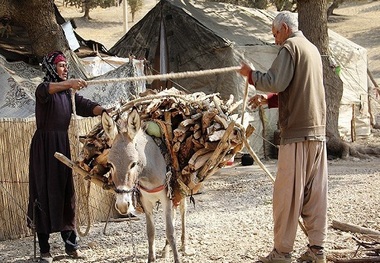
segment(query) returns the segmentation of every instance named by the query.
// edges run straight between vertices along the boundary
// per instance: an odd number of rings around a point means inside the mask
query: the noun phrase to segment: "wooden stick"
[[[89,180],[96,185],[102,187],[104,190],[113,192],[114,193],[115,193],[113,188],[107,188],[105,183],[97,178],[91,176],[91,174],[79,167],[79,166],[69,159],[64,155],[62,153],[56,152],[54,155],[57,159],[70,168],[76,173],[82,176],[84,176],[86,180]]]
[[[245,145],[247,149],[250,154],[254,159],[255,161],[263,170],[270,178],[274,183],[275,179],[270,172],[261,161],[259,158],[250,146],[247,138],[244,133],[244,135],[242,137]],[[236,123],[237,126],[240,126],[240,129],[245,130],[243,126]]]
[[[265,140],[266,132],[266,127],[264,117],[264,110],[262,106],[260,104],[259,109],[259,114],[260,120],[262,124],[262,135],[261,135],[263,143],[263,150],[264,158],[267,159],[266,146],[266,138]]]
[[[226,149],[223,147],[227,141],[229,137],[229,136],[233,130],[235,123],[233,120],[229,125],[227,129],[225,131],[223,136],[219,142],[218,146],[217,147],[210,158],[203,167],[198,175],[198,177],[202,179],[202,182],[207,176],[207,174],[210,168],[215,166],[217,163],[217,158],[222,152],[222,151]],[[224,157],[225,153],[224,155],[221,157]]]
[[[119,109],[110,113],[111,116],[115,116],[113,115],[118,114],[121,112],[124,112],[135,106],[142,104],[147,104],[151,102],[152,100],[156,99],[160,99],[164,98],[171,97],[177,98],[185,101],[188,102],[196,103],[197,101],[189,99],[189,98],[184,95],[176,94],[169,94],[171,95],[165,94],[156,94],[158,95],[154,95],[143,97],[138,98],[130,101],[122,105],[123,106]],[[216,93],[212,94],[206,95],[202,98],[205,100],[210,97],[217,96],[219,95],[219,93]],[[203,102],[198,102],[201,103]]]
[[[356,114],[355,111],[355,104],[352,104],[352,111],[351,128],[351,141],[354,142],[356,141],[356,129],[355,114]]]
[[[367,67],[367,73],[370,78],[371,82],[373,83],[376,88],[380,88],[379,87],[374,78],[372,74]]]
[[[355,233],[367,234],[374,235],[380,235],[380,231],[377,231],[372,229],[366,228],[351,224],[341,222],[334,220],[333,219],[332,226],[333,228],[344,231]]]
[[[243,101],[241,121],[241,124],[244,125],[244,120],[245,110],[247,102],[248,96],[248,86],[249,82],[248,81],[248,76],[246,79],[245,85],[245,89]]]
[[[334,261],[332,262],[343,263],[365,263],[380,262],[380,257],[369,257],[365,258],[361,258],[345,259],[333,259],[329,258],[329,260]]]
[[[330,249],[326,252],[330,255],[335,254],[340,256],[344,256],[345,254],[346,258],[349,254],[355,255],[353,254],[357,253],[357,249]]]

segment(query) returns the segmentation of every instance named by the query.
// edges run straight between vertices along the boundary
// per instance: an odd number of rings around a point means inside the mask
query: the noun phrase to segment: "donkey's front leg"
[[[148,263],[155,262],[156,258],[155,245],[155,228],[154,223],[153,210],[152,208],[148,210],[144,208],[146,216],[146,222],[148,242],[148,250],[149,248],[148,257]]]

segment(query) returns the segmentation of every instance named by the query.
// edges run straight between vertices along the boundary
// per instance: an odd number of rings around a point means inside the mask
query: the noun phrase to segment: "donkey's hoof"
[[[195,254],[196,252],[197,251],[193,248],[190,248],[186,247],[186,249],[181,248],[181,250],[180,250],[183,254],[183,255],[187,256],[191,256]]]
[[[162,258],[168,258],[170,253],[170,249],[168,245],[167,247],[164,248],[161,253]]]

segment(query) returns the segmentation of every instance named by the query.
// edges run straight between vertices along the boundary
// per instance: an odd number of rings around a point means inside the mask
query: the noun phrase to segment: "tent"
[[[155,73],[179,72],[238,66],[241,60],[249,61],[257,70],[267,70],[270,66],[278,51],[271,33],[271,25],[275,16],[275,12],[237,6],[231,4],[195,1],[161,0],[153,9],[127,32],[108,52],[120,57],[125,57],[132,54],[140,58],[146,58],[152,66]],[[339,128],[342,137],[347,140],[351,140],[352,120],[355,124],[355,130],[356,136],[369,136],[370,128],[368,109],[367,59],[366,49],[329,30],[330,48],[332,56],[332,66],[340,70],[339,74],[344,84],[344,90],[340,110]],[[224,98],[232,94],[238,99],[243,97],[244,86],[243,79],[234,72],[232,74],[209,76],[196,79],[192,78],[176,80],[172,85],[192,92],[201,91],[208,93],[219,92]],[[267,109],[262,112],[251,112],[256,136],[251,136],[251,144],[262,157],[264,140],[273,140],[273,132],[276,128],[277,110]],[[254,87],[250,87],[250,95],[256,92]],[[262,122],[266,123],[263,131]]]

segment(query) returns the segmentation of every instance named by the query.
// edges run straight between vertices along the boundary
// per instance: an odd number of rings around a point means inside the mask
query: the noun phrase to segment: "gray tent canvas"
[[[233,49],[230,41],[220,36],[205,26],[192,16],[184,9],[173,2],[162,0],[155,7],[124,35],[109,51],[112,54],[121,57],[127,57],[132,54],[138,59],[146,58],[151,64],[153,74],[163,74],[173,72],[178,72],[195,71],[227,67],[239,65],[240,57]],[[236,84],[244,80],[234,72],[212,75],[202,77],[182,79],[177,79],[171,83],[159,83],[156,79],[153,84],[153,88],[167,88],[172,85],[178,88],[193,92],[201,91],[209,93],[219,92],[225,99],[231,94],[237,96]]]

